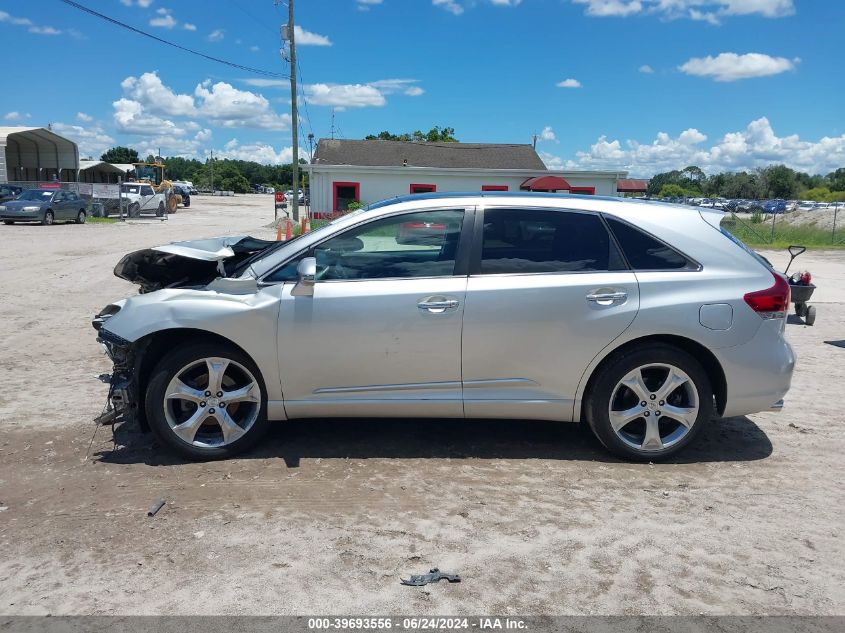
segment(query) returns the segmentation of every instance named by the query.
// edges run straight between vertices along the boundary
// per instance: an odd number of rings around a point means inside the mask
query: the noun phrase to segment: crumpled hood
[[[237,263],[277,243],[242,235],[177,242],[129,253],[120,260],[114,270],[116,276],[139,285],[141,294],[165,288],[196,286],[206,285],[219,277],[224,277],[233,270]]]

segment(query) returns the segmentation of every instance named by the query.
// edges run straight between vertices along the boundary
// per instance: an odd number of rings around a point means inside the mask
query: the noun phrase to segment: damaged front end
[[[93,319],[92,324],[98,333],[97,340],[113,363],[113,370],[111,374],[105,373],[98,376],[99,380],[109,385],[107,400],[103,412],[93,420],[98,425],[114,425],[118,423],[137,421],[139,409],[137,376],[138,346],[103,328],[103,324],[121,308],[110,304]]]
[[[222,282],[241,281],[226,279],[242,272],[253,258],[280,242],[262,240],[247,236],[235,236],[180,242],[137,251],[123,257],[114,269],[116,276],[139,285],[139,294],[145,294],[168,288],[188,288],[203,289],[210,284],[209,290],[218,290]],[[104,411],[94,421],[99,425],[113,425],[124,422],[135,422],[146,431],[146,421],[142,405],[141,365],[150,343],[146,338],[132,343],[104,327],[110,318],[119,313],[126,302],[121,301],[107,306],[94,317],[92,325],[98,333],[97,339],[113,363],[112,374],[100,374],[97,378],[110,386]],[[254,292],[254,280],[252,285],[245,284]],[[231,283],[226,286],[227,292],[231,292]]]

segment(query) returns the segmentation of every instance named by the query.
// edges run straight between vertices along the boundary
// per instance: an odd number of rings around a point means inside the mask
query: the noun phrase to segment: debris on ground
[[[161,497],[150,507],[147,513],[149,517],[155,516],[161,508],[165,505],[166,501],[165,497]]]
[[[437,568],[432,568],[428,574],[412,575],[408,580],[400,578],[401,584],[411,586],[422,586],[431,583],[435,583],[444,579],[451,583],[458,583],[462,581],[459,575],[442,572]]]

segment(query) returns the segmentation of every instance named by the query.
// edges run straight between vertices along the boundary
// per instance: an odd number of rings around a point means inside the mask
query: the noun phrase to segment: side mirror
[[[299,263],[297,269],[299,280],[291,292],[291,296],[313,296],[314,292],[314,286],[316,278],[316,258],[312,257],[305,257]]]

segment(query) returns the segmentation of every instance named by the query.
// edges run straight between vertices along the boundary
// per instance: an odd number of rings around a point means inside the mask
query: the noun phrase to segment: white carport
[[[79,169],[79,182],[90,183],[109,183],[114,184],[127,179],[127,172],[134,169],[134,165],[116,164],[112,164],[104,161],[88,160],[80,160]]]
[[[76,143],[45,128],[37,127],[0,127],[0,183],[10,182],[52,180],[56,179],[67,182],[76,181],[79,167],[79,152]]]

